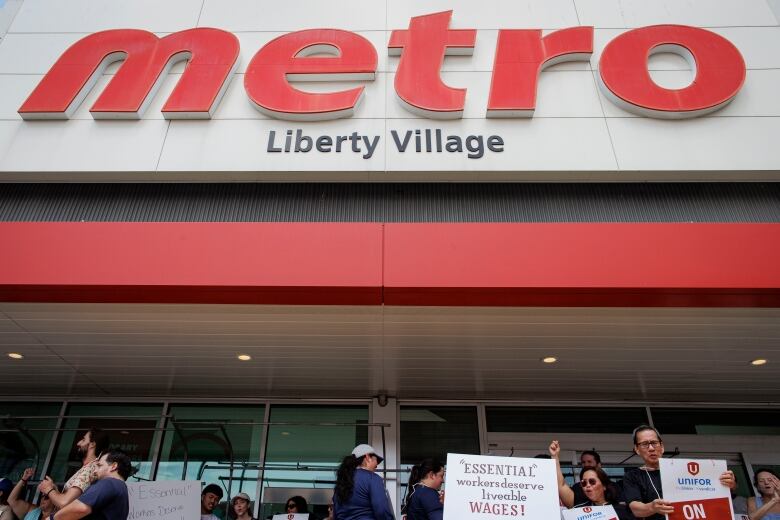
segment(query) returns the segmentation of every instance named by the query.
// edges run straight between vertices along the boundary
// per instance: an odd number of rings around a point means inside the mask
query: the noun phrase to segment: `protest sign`
[[[730,490],[719,482],[720,475],[727,470],[726,462],[722,460],[702,460],[680,459],[660,459],[660,465],[661,479],[664,499],[672,503],[675,511],[667,516],[668,520],[693,520],[697,519],[718,520],[733,520]]]
[[[293,513],[289,514],[285,513],[282,513],[273,515],[272,520],[309,520],[309,514],[299,513]]]
[[[588,506],[564,510],[561,511],[562,520],[618,520],[617,514],[614,508],[610,504],[605,506]]]
[[[200,505],[201,485],[200,481],[153,481],[151,482],[141,482],[127,483],[129,503],[129,509],[128,520],[191,520],[200,518]]]
[[[548,520],[560,517],[555,462],[549,459],[497,457],[457,454],[449,453],[447,460],[447,493],[444,505],[444,520],[496,520],[503,517],[521,520]]]

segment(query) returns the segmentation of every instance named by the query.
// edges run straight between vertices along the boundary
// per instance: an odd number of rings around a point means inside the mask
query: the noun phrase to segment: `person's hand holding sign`
[[[721,484],[730,489],[735,489],[737,486],[736,479],[734,474],[732,470],[728,470],[721,474],[719,478]]]
[[[662,499],[654,499],[649,505],[653,513],[662,514],[669,514],[674,512],[674,508],[669,501],[666,501]]]

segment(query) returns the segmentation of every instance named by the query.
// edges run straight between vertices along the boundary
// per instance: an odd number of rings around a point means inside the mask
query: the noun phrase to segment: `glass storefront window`
[[[256,500],[257,481],[259,476],[260,451],[263,429],[264,405],[177,405],[169,406],[169,420],[165,431],[156,480],[200,480],[207,484],[214,483],[222,487],[224,491],[223,499],[215,511],[218,516],[225,519],[225,508],[230,498],[241,492],[247,493],[252,500]]]
[[[26,467],[35,467],[37,477],[44,470],[42,466],[48,452],[61,407],[61,403],[6,403],[0,411],[0,476],[8,477],[15,482]]]
[[[291,496],[300,495],[307,499],[309,510],[318,517],[327,516],[327,502],[332,494],[336,470],[344,456],[348,455],[357,444],[366,443],[368,438],[367,427],[360,424],[368,423],[368,406],[326,406],[280,405],[271,407],[270,423],[289,423],[269,426],[266,457],[266,469],[263,480],[264,502],[260,517],[283,512],[286,501]]]
[[[123,449],[127,453],[138,470],[134,477],[138,479],[150,479],[152,474],[152,463],[155,440],[159,433],[157,430],[162,412],[162,404],[84,404],[78,403],[69,405],[57,445],[52,466],[49,473],[56,482],[63,483],[81,467],[82,461],[75,448],[77,442],[89,428],[95,427],[103,429],[109,434],[111,447]]]
[[[636,426],[649,423],[644,408],[600,407],[539,407],[487,406],[486,411],[487,432],[516,432],[571,433],[611,433],[630,434]]]
[[[446,464],[447,453],[480,454],[479,432],[477,410],[475,406],[401,406],[400,411],[400,472],[398,476],[401,498],[406,496],[411,466],[429,457],[435,458]]]
[[[655,426],[664,434],[694,434],[717,435],[780,435],[780,410],[732,409],[687,409],[653,408],[651,410]]]
[[[402,406],[400,412],[400,420],[401,464],[415,464],[428,457],[433,457],[445,462],[447,453],[479,454],[480,450],[477,411],[475,406],[457,407],[434,406],[430,407]]]

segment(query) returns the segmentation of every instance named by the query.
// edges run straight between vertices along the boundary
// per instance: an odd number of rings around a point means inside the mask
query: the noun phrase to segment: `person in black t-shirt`
[[[674,508],[669,501],[664,500],[659,469],[659,462],[664,452],[664,447],[660,435],[656,429],[647,425],[641,425],[634,430],[633,434],[634,452],[644,460],[644,465],[638,468],[634,468],[626,471],[623,481],[623,489],[626,502],[635,516],[640,519],[657,520],[665,520],[664,515],[674,512]],[[736,488],[736,481],[733,472],[729,470],[720,475],[720,483],[732,489]]]
[[[96,465],[96,475],[98,480],[89,487],[82,495],[55,514],[50,516],[48,520],[78,520],[84,518],[88,520],[127,520],[129,509],[128,491],[125,482],[132,472],[132,468],[129,457],[120,450],[113,450],[101,456]]]

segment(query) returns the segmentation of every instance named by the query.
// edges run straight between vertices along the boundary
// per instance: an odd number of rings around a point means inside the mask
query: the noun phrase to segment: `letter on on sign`
[[[703,29],[678,25],[658,25],[631,30],[616,37],[605,47],[600,60],[600,86],[605,95],[620,107],[641,115],[658,118],[677,119],[701,116],[722,108],[736,96],[745,81],[746,69],[742,56],[734,45],[721,36]],[[656,84],[650,76],[647,66],[649,56],[661,52],[669,52],[681,55],[688,61],[695,74],[693,84],[681,89],[666,89]]]
[[[258,51],[249,64],[245,75],[244,84],[247,94],[257,109],[269,116],[289,120],[325,120],[351,116],[363,95],[364,87],[329,93],[307,93],[291,87],[290,81],[374,80],[378,58],[373,44],[361,36],[351,32],[333,29],[312,29],[287,34],[274,39]]]
[[[125,61],[93,105],[90,111],[94,119],[137,119],[142,116],[171,66],[180,61],[189,61],[182,76],[162,109],[165,118],[210,118],[226,89],[231,75],[238,65],[239,43],[234,34],[219,29],[197,28],[178,32],[161,38],[148,31],[129,29],[107,30],[84,37],[67,49],[47,73],[18,111],[23,119],[69,119],[111,62]]]
[[[537,29],[525,30],[500,30],[499,32],[487,112],[487,117],[493,118],[508,117],[532,117],[535,110],[538,74],[548,66],[567,61],[589,61],[593,51],[593,27],[576,27],[559,30],[542,37],[542,31]]]
[[[453,30],[449,28],[452,10],[428,15],[413,17],[407,30],[394,30],[391,35],[388,47],[390,56],[401,56],[395,78],[395,90],[403,105],[412,112],[425,117],[440,119],[457,119],[462,117],[465,101],[466,89],[451,88],[443,83],[440,76],[440,71],[445,55],[472,55],[477,30],[469,29]]]

